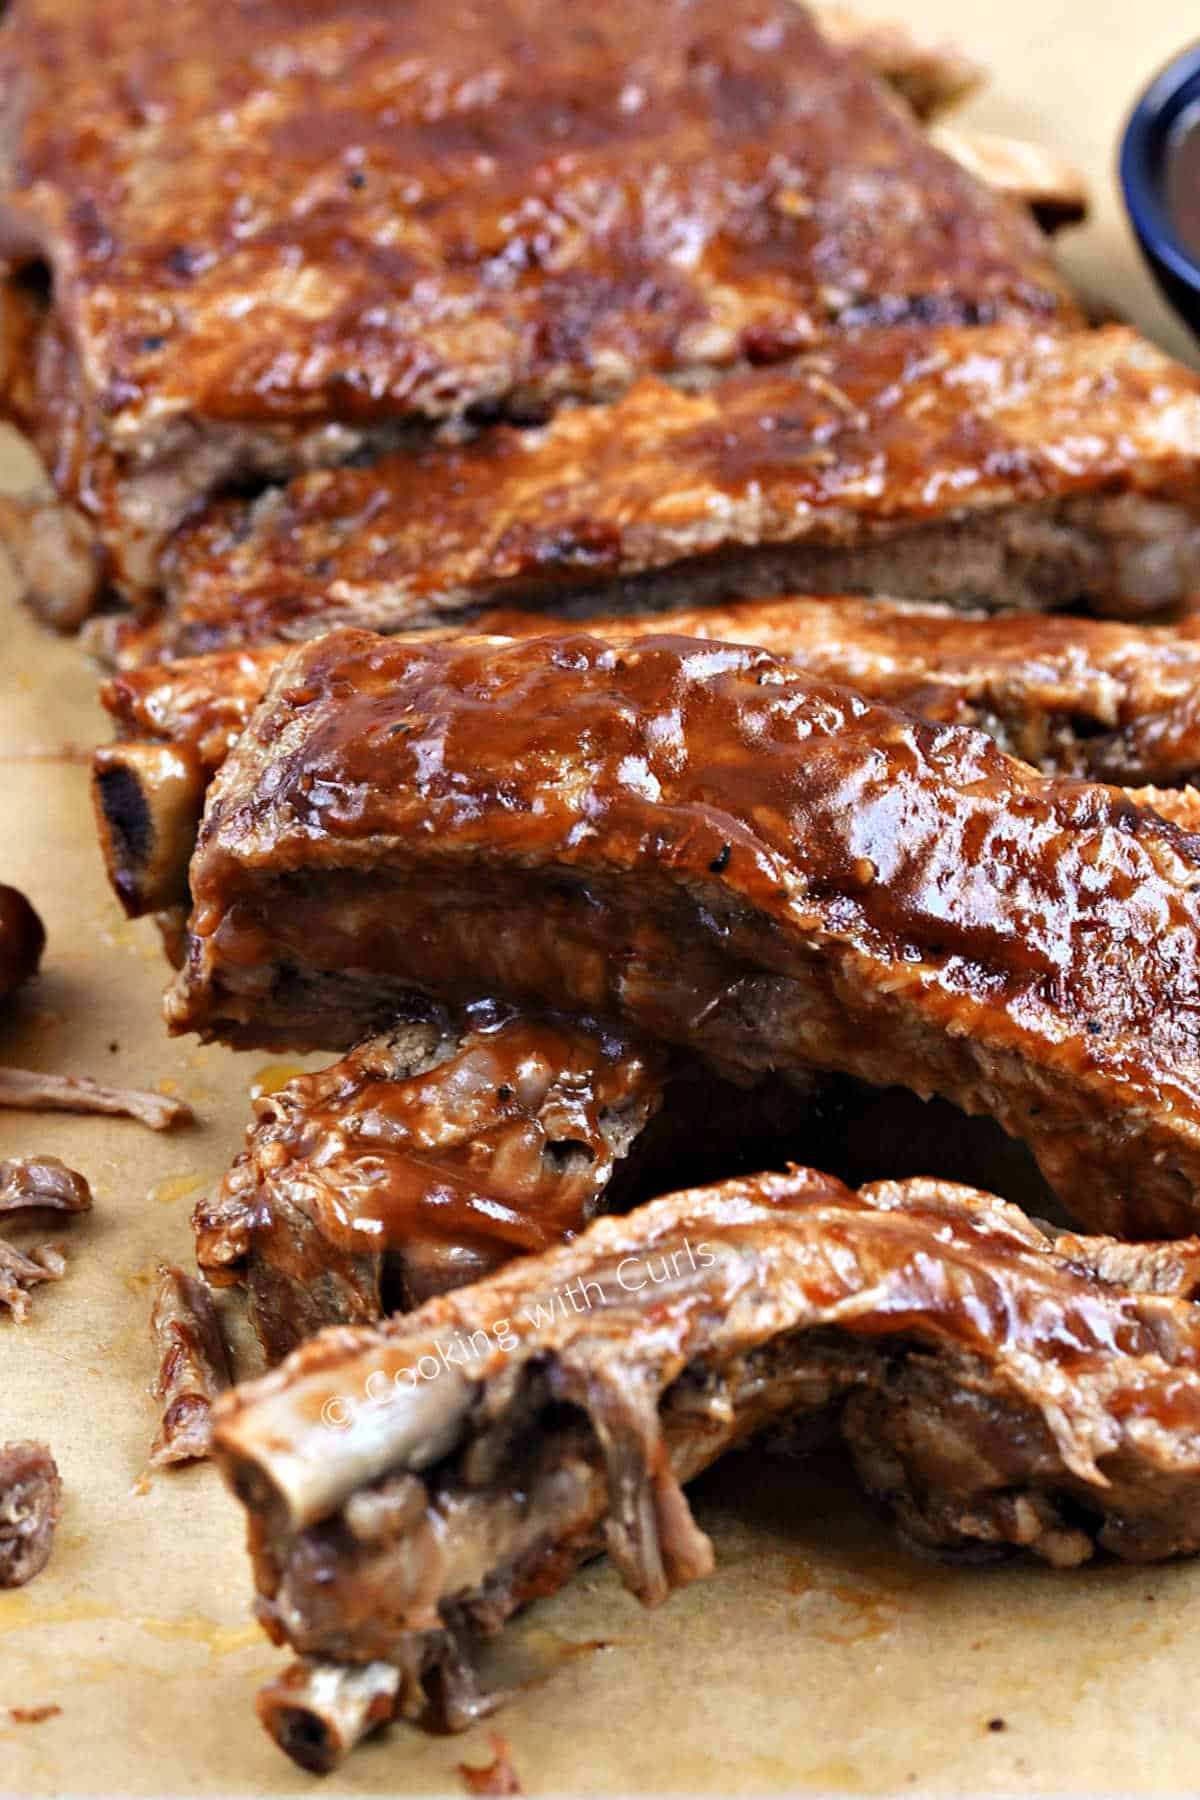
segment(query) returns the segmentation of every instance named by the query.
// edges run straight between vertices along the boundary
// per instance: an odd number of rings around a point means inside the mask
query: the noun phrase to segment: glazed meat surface
[[[846,596],[803,596],[642,616],[601,615],[587,620],[588,634],[613,639],[663,633],[760,646],[810,671],[932,720],[984,729],[1002,748],[1046,772],[1090,777],[1134,787],[1185,787],[1200,777],[1200,620],[1190,617],[1177,625],[1143,627],[1056,615],[967,616],[944,607]],[[131,917],[180,903],[187,898],[187,873],[208,783],[256,708],[285,653],[281,645],[254,651],[221,652],[116,674],[100,690],[120,740],[97,751],[93,765],[97,826],[113,886]],[[542,635],[554,627],[537,614],[500,610],[479,616],[471,633],[514,638]],[[1161,793],[1149,804],[1168,805]]]
[[[187,0],[165,13],[143,0],[99,12],[84,0],[16,0],[6,13],[0,65],[13,100],[6,123],[7,247],[47,258],[107,442],[145,457],[181,418],[244,422],[457,414],[473,404],[613,388],[641,368],[681,368],[784,353],[836,324],[1074,312],[1034,227],[936,152],[851,53],[832,48],[791,0],[641,0],[616,12],[591,0],[563,9],[542,0],[426,8],[281,0],[252,8],[216,0]]]
[[[106,407],[89,389],[85,368],[72,341],[63,308],[28,302],[18,331],[10,333],[0,394],[0,415],[27,433],[49,472],[46,484],[26,495],[0,497],[0,533],[25,595],[43,619],[62,631],[74,630],[113,588],[144,604],[158,591],[160,554],[171,533],[211,493],[257,487],[308,470],[391,449],[410,436],[428,437],[396,421],[352,425],[336,419],[305,423],[210,422],[187,415],[173,420],[164,439],[144,456],[116,451],[106,437]]]
[[[249,1514],[260,1618],[271,1635],[308,1657],[371,1666],[370,1686],[390,1691],[393,1709],[462,1726],[479,1711],[471,1676],[475,1648],[527,1600],[556,1588],[580,1561],[606,1547],[633,1593],[650,1605],[712,1567],[712,1547],[693,1522],[680,1483],[762,1429],[817,1420],[843,1437],[868,1488],[890,1507],[910,1540],[944,1551],[1027,1549],[1059,1567],[1079,1564],[1098,1548],[1138,1561],[1191,1552],[1200,1544],[1200,1316],[1149,1247],[1144,1255],[1167,1286],[1113,1285],[1056,1250],[1023,1214],[986,1194],[927,1181],[879,1183],[856,1194],[831,1178],[800,1169],[676,1195],[594,1225],[579,1239],[378,1327],[322,1333],[267,1376],[228,1395],[215,1410],[214,1454]],[[281,1744],[302,1759],[312,1720],[269,1689],[260,1710]]]
[[[149,17],[146,0],[98,15],[84,0],[20,0],[0,41],[0,79],[11,96],[0,141],[0,250],[54,284],[51,304],[23,269],[3,302],[3,409],[31,433],[52,475],[53,492],[0,507],[4,531],[31,600],[49,621],[72,630],[112,584],[142,602],[158,588],[158,557],[171,531],[208,496],[382,451],[438,419],[544,409],[561,395],[610,395],[646,369],[680,372],[783,357],[833,330],[909,318],[925,324],[1019,316],[1072,324],[1080,319],[1022,205],[987,191],[957,138],[936,149],[857,57],[929,105],[962,86],[962,69],[903,32],[849,29],[852,49],[832,48],[789,0],[677,0],[613,12],[591,0],[573,7],[569,28],[547,0],[428,9],[189,0],[167,20]]]
[[[1123,327],[1060,335],[1003,326],[984,331],[902,329],[849,336],[780,368],[739,373],[700,393],[685,393],[648,377],[612,406],[563,410],[544,428],[498,428],[467,442],[303,478],[248,502],[218,507],[182,533],[167,557],[168,610],[163,618],[110,631],[110,653],[124,664],[312,635],[340,622],[388,632],[466,615],[486,604],[631,610],[785,591],[875,591],[973,606],[1040,608],[1081,600],[1102,611],[1149,612],[1181,600],[1200,582],[1200,383]]]
[[[274,1361],[325,1324],[365,1322],[486,1274],[515,1255],[540,1251],[579,1232],[605,1200],[625,1159],[660,1106],[669,1059],[615,1031],[544,1017],[520,1017],[480,1002],[454,1023],[443,1017],[402,1023],[329,1069],[301,1077],[256,1102],[246,1144],[217,1193],[195,1213],[198,1263],[211,1280],[245,1282],[252,1322],[269,1358]]]
[[[1197,1215],[1200,1137],[1196,1010],[1200,969],[1200,842],[1114,788],[1041,777],[969,729],[931,725],[794,670],[766,652],[675,638],[608,644],[578,634],[511,644],[409,645],[344,631],[295,652],[215,780],[190,879],[194,903],[186,961],[167,998],[171,1027],[242,1044],[344,1047],[420,993],[451,999],[464,988],[609,1017],[738,1070],[827,1069],[942,1096],[1026,1140],[1061,1199],[1092,1227],[1135,1235],[1184,1235]]]

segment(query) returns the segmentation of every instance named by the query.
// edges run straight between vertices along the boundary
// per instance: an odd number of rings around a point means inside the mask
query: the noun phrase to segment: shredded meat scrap
[[[61,1480],[54,1460],[46,1446],[35,1442],[18,1442],[0,1446],[0,1589],[22,1586],[43,1570],[50,1556],[60,1506]]]
[[[0,1307],[6,1307],[15,1320],[23,1322],[29,1315],[31,1290],[40,1285],[61,1280],[66,1270],[66,1263],[61,1244],[38,1245],[27,1254],[0,1239]]]
[[[191,1122],[194,1115],[187,1103],[150,1090],[116,1087],[87,1078],[5,1068],[0,1068],[0,1108],[55,1111],[128,1116],[154,1130],[166,1130],[178,1124]]]
[[[190,877],[194,902],[185,962],[167,997],[171,1025],[243,1045],[344,1047],[423,993],[452,1002],[463,990],[606,1017],[729,1068],[834,1071],[880,1086],[901,1084],[993,1118],[1030,1146],[1050,1186],[1089,1228],[1136,1236],[1188,1235],[1200,1217],[1200,840],[1115,788],[1040,776],[972,729],[930,725],[796,670],[764,651],[682,639],[603,642],[575,633],[515,643],[419,645],[343,631],[295,651],[216,779]]]
[[[865,1485],[892,1510],[907,1538],[939,1551],[1024,1550],[1067,1568],[1102,1550],[1139,1561],[1200,1549],[1200,1310],[1172,1291],[1172,1269],[1148,1249],[1149,1280],[1108,1283],[1083,1259],[1061,1254],[1024,1214],[987,1194],[926,1180],[878,1183],[857,1192],[807,1169],[675,1195],[591,1226],[579,1239],[376,1327],[325,1331],[276,1370],[222,1398],[215,1410],[214,1454],[249,1514],[260,1618],[271,1635],[314,1661],[264,1693],[260,1712],[283,1747],[309,1766],[329,1766],[339,1750],[302,1696],[328,1663],[354,1665],[359,1716],[378,1721],[389,1709],[462,1727],[480,1710],[471,1674],[475,1647],[528,1599],[556,1587],[579,1561],[606,1547],[631,1590],[649,1605],[712,1567],[712,1547],[693,1522],[680,1486],[734,1444],[803,1419],[825,1419],[847,1444]]]
[[[88,1182],[52,1155],[0,1161],[0,1216],[46,1211],[74,1215],[90,1210],[93,1201]],[[26,1252],[0,1239],[0,1302],[18,1322],[28,1317],[31,1291],[39,1285],[60,1280],[65,1272],[66,1262],[61,1244],[40,1245]]]
[[[164,1404],[161,1425],[151,1450],[150,1461],[155,1468],[208,1456],[212,1403],[231,1383],[229,1362],[212,1299],[205,1284],[177,1267],[163,1267],[151,1315],[151,1330],[161,1358],[154,1391]]]

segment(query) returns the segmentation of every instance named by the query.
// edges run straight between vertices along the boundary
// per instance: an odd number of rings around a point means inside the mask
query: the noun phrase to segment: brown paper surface
[[[250,1583],[239,1512],[210,1468],[164,1474],[135,1492],[155,1423],[147,1317],[155,1261],[190,1256],[189,1208],[238,1146],[249,1084],[268,1059],[167,1040],[157,1010],[165,971],[152,925],[124,923],[105,885],[91,829],[84,750],[104,734],[90,671],[76,647],[41,634],[6,594],[0,600],[0,876],[30,893],[50,931],[44,974],[0,1027],[0,1059],[170,1088],[196,1106],[198,1127],[158,1136],[128,1122],[0,1113],[0,1156],[49,1150],[86,1173],[97,1195],[94,1214],[63,1229],[71,1262],[65,1282],[39,1292],[27,1327],[0,1321],[0,1439],[38,1436],[53,1446],[66,1486],[65,1510],[50,1568],[25,1591],[0,1595],[0,1791],[32,1795],[295,1793],[315,1788],[266,1740],[252,1712],[255,1684],[284,1661],[249,1622]],[[1195,1784],[1193,1705],[1200,1668],[1200,1564],[1141,1570],[1106,1565],[1064,1575],[1037,1568],[945,1569],[903,1557],[839,1469],[735,1459],[699,1486],[696,1511],[717,1544],[718,1573],[652,1614],[640,1610],[601,1563],[513,1628],[528,1667],[540,1675],[497,1720],[528,1792],[1176,1791]],[[1038,137],[1085,168],[1095,186],[1095,217],[1062,251],[1074,278],[1176,351],[1189,348],[1152,291],[1123,221],[1113,179],[1116,132],[1137,88],[1196,28],[1183,0],[1010,0],[988,6],[926,0],[918,20],[956,35],[993,67],[993,85],[962,117],[979,128]],[[455,1765],[490,1760],[487,1729],[443,1740],[397,1726],[366,1748],[324,1786],[327,1794],[463,1791]],[[8,1708],[61,1707],[43,1723],[13,1723]]]

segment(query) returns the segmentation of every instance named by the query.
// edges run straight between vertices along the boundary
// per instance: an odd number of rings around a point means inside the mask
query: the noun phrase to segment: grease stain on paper
[[[203,1178],[194,1174],[176,1174],[157,1183],[151,1190],[151,1197],[154,1201],[167,1205],[174,1204],[194,1196],[204,1185]]]

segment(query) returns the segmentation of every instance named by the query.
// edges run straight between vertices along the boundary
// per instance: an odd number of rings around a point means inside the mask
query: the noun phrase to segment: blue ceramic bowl
[[[1126,127],[1121,146],[1119,169],[1125,203],[1144,256],[1166,298],[1194,332],[1200,335],[1200,258],[1187,250],[1176,235],[1165,207],[1163,191],[1163,164],[1171,133],[1187,109],[1200,105],[1200,44],[1196,44],[1176,58],[1158,75],[1138,101]]]

